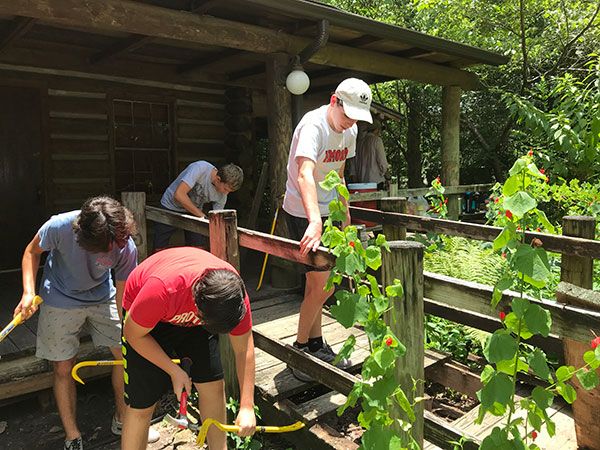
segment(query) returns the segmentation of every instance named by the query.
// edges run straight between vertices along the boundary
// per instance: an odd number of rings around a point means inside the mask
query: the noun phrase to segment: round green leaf
[[[505,198],[504,203],[504,207],[512,212],[514,216],[522,217],[529,211],[533,209],[537,206],[537,202],[531,195],[523,191],[519,191],[514,194],[510,196]]]
[[[491,335],[484,350],[484,354],[489,362],[493,363],[514,358],[517,351],[517,342],[506,330],[498,330]]]

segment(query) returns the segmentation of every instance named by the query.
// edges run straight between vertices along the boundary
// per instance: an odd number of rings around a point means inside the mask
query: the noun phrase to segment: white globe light
[[[310,83],[309,77],[304,71],[300,70],[294,70],[286,77],[286,87],[292,94],[297,95],[301,95],[307,91],[309,87]]]

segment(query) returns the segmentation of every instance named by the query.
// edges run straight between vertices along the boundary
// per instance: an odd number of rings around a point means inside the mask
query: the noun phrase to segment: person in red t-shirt
[[[210,253],[197,248],[180,247],[161,251],[146,259],[132,272],[127,280],[123,297],[125,316],[123,331],[123,353],[125,372],[125,401],[127,405],[123,427],[122,450],[146,449],[148,428],[156,403],[171,384],[179,399],[184,388],[190,394],[192,381],[199,394],[199,409],[203,419],[210,417],[224,423],[226,419],[223,373],[219,355],[218,334],[228,333],[236,359],[236,367],[241,392],[240,409],[235,423],[241,427],[239,436],[254,434],[256,423],[254,407],[255,359],[250,304],[242,280],[233,267]],[[214,426],[208,434],[209,450],[226,450],[226,436]],[[177,365],[171,361],[171,357],[192,358],[191,378]]]

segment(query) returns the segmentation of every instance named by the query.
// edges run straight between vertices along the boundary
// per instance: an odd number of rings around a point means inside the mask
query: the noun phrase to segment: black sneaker
[[[83,444],[82,437],[78,437],[78,438],[71,440],[66,440],[64,444],[64,450],[83,450]]]
[[[323,340],[323,345],[315,351],[311,351],[308,345],[309,344],[299,345],[295,342],[292,346],[330,364],[332,363],[337,355],[327,343]],[[313,381],[313,378],[303,372],[288,365],[293,375],[299,380],[305,382]],[[347,358],[342,358],[335,366],[341,369],[344,370],[351,366],[351,362]]]
[[[330,346],[324,341],[322,347],[314,351],[308,351],[311,355],[321,360],[331,364],[337,356]],[[346,370],[351,366],[351,362],[346,358],[342,358],[335,366],[341,369]]]

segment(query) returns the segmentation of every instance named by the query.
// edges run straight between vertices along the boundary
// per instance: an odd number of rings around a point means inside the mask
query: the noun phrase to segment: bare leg
[[[122,423],[126,406],[124,402],[124,371],[122,365],[117,365],[113,367],[112,374],[112,382],[115,398],[115,418]],[[123,358],[120,347],[115,347],[110,349],[115,359],[119,360]]]
[[[156,405],[143,409],[137,409],[126,406],[125,410],[121,440],[121,450],[146,450],[148,443],[148,432],[153,412]]]
[[[334,291],[323,291],[330,272],[325,272],[311,271],[306,274],[306,282],[304,299],[301,305],[298,326],[297,341],[302,343],[307,342],[308,338],[319,337],[322,335],[321,322],[322,309],[323,305]]]
[[[58,410],[65,432],[65,436],[66,440],[72,440],[81,436],[76,421],[76,405],[77,395],[75,383],[71,376],[71,370],[76,360],[73,358],[65,361],[53,361],[54,379],[54,393]]]
[[[199,401],[199,408],[202,420],[212,418],[222,423],[226,423],[227,417],[226,415],[224,381],[222,379],[217,381],[202,383],[193,383],[198,391]],[[227,450],[225,433],[214,426],[210,426],[207,436],[209,450]]]

